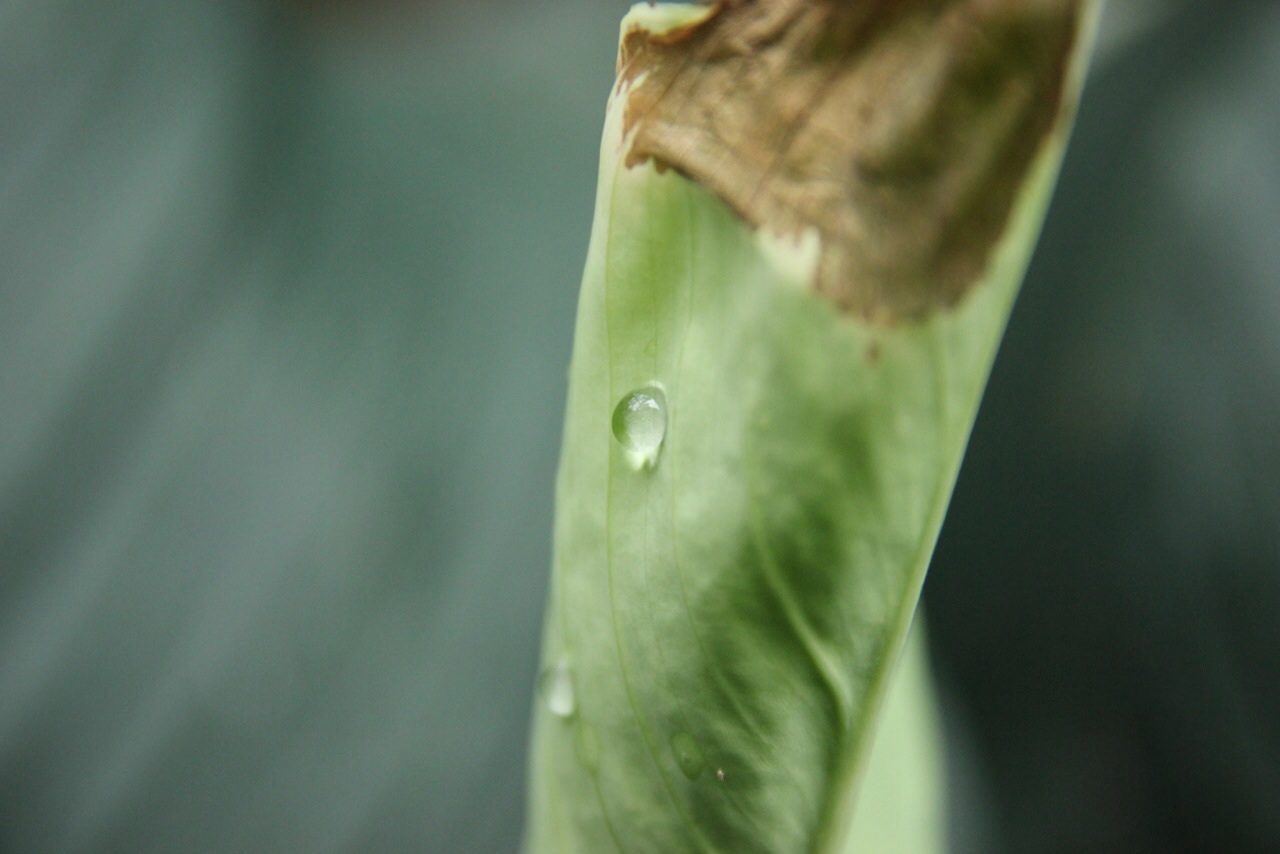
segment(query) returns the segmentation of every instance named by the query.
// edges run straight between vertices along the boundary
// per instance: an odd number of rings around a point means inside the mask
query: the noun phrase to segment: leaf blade
[[[601,159],[601,191],[580,302],[557,502],[556,553],[544,659],[571,667],[579,700],[571,717],[539,711],[535,723],[528,846],[532,851],[841,851],[849,837],[857,785],[870,748],[873,727],[906,635],[986,377],[1051,189],[1066,133],[1065,112],[1035,160],[988,270],[960,303],[909,322],[888,325],[843,313],[810,288],[816,261],[812,245],[753,230],[707,189],[651,162],[627,166],[624,109],[629,90],[624,79],[611,101]],[[639,466],[611,433],[614,409],[636,390],[653,387],[666,396],[666,432],[653,467]]]

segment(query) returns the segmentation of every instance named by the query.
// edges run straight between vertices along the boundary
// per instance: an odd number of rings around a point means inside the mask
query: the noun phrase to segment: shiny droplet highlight
[[[612,433],[626,453],[627,461],[634,469],[653,468],[657,462],[667,428],[667,403],[663,390],[653,384],[630,392],[617,405],[612,416]]]
[[[676,763],[686,778],[693,780],[700,776],[706,765],[705,756],[694,738],[686,732],[679,732],[672,736],[670,742]]]
[[[572,672],[567,662],[562,659],[555,664],[545,669],[540,678],[539,690],[548,710],[554,715],[562,719],[572,717],[576,708],[576,699]]]

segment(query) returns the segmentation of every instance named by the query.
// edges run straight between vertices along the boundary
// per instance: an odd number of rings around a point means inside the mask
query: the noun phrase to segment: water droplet
[[[665,395],[661,388],[651,385],[633,391],[624,397],[615,408],[612,419],[612,429],[614,436],[627,452],[627,460],[634,469],[651,468],[655,465],[664,439],[667,426],[667,407]]]
[[[721,769],[717,769],[716,774],[717,780],[721,782],[725,781],[725,772]]]
[[[540,678],[540,691],[549,711],[560,718],[568,718],[574,714],[576,703],[572,673],[567,661],[563,659],[544,670]]]
[[[696,779],[704,770],[706,763],[705,757],[694,738],[689,733],[679,732],[672,736],[670,743],[677,764],[685,776],[691,780]]]
[[[576,735],[575,746],[576,754],[590,774],[594,774],[598,771],[600,758],[601,747],[597,730],[584,720],[579,722]]]

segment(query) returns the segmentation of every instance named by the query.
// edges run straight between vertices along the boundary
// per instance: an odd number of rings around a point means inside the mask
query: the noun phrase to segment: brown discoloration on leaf
[[[724,0],[700,23],[655,36],[639,29],[625,35],[619,59],[619,77],[634,84],[626,103],[625,126],[633,135],[625,162],[629,166],[648,161],[674,169],[712,190],[752,226],[791,236],[816,227],[822,246],[815,288],[843,309],[879,322],[921,317],[958,301],[984,272],[1035,156],[1060,115],[1068,61],[1077,33],[1082,0]]]

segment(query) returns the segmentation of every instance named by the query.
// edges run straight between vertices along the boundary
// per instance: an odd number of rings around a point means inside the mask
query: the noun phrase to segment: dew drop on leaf
[[[694,738],[686,732],[677,732],[670,740],[672,750],[677,764],[684,775],[691,780],[696,779],[704,770],[706,763],[705,757]]]
[[[576,707],[576,701],[572,673],[567,661],[562,659],[544,670],[539,681],[539,690],[548,709],[551,713],[563,719],[572,716]]]
[[[614,436],[627,453],[627,461],[636,469],[655,467],[665,435],[667,424],[667,406],[664,392],[656,386],[647,386],[631,392],[622,398],[615,409],[612,418],[612,429]]]

